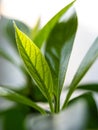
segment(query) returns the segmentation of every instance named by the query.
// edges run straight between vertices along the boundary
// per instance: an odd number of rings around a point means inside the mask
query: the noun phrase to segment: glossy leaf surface
[[[46,43],[46,49],[45,53],[46,59],[51,69],[52,74],[54,81],[54,92],[56,96],[61,93],[61,92],[64,82],[67,69],[70,57],[73,45],[76,32],[77,28],[77,18],[75,10],[71,9],[73,10],[68,10],[71,12],[67,14],[67,12],[65,15],[65,19],[61,22],[57,23],[55,27],[52,30],[50,34]],[[66,15],[68,15],[68,17],[66,17]]]

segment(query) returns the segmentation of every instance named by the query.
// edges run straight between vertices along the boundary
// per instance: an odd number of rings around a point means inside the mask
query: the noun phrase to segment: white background
[[[26,22],[28,24],[32,26],[35,21],[36,21],[39,16],[41,16],[42,22],[44,24],[52,16],[58,11],[62,8],[68,3],[72,1],[73,0],[2,0],[2,4],[3,6],[2,11],[3,9],[3,14],[4,14],[11,17],[19,19]],[[96,30],[98,31],[98,13],[98,0],[77,0],[74,5],[77,11],[78,16],[79,20],[80,23],[85,24],[85,26],[92,28],[90,29]]]

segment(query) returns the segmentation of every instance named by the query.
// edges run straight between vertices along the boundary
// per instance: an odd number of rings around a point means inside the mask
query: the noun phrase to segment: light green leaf
[[[5,98],[16,102],[21,103],[28,106],[32,107],[39,111],[40,113],[45,114],[47,113],[40,107],[35,103],[29,99],[11,90],[0,86],[0,97],[5,97]]]
[[[72,2],[66,6],[61,10],[48,22],[39,32],[37,36],[36,36],[34,41],[39,48],[41,47],[43,42],[48,38],[48,36],[50,33],[52,29],[64,14],[64,13],[68,11],[69,7],[70,9],[71,7],[75,1]]]
[[[48,65],[44,57],[39,49],[27,36],[16,27],[16,26],[15,24],[16,37],[18,48],[21,56],[24,62],[26,67],[30,74],[33,78],[37,84],[39,88],[43,94],[48,100],[51,105],[52,105],[53,84],[52,79],[51,73]]]
[[[81,80],[92,65],[97,58],[98,56],[98,39],[97,37],[93,44],[88,51],[86,55],[82,61],[73,79],[69,87],[69,89],[66,99],[64,103],[63,108],[65,108],[72,94],[77,87],[78,84]]]

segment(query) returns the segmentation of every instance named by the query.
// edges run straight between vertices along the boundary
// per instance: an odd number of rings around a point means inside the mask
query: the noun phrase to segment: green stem
[[[54,99],[55,101],[54,105],[55,104],[54,108],[55,106],[55,113],[58,113],[60,110],[60,99],[58,95],[56,98],[56,95]]]
[[[69,100],[73,92],[74,91],[69,91],[66,98],[62,107],[62,110],[66,108]]]
[[[51,113],[54,113],[54,109],[52,101],[49,101],[49,105],[50,107]]]

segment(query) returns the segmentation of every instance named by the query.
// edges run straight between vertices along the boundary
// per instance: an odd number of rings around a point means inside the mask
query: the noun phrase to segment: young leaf
[[[39,111],[40,113],[45,114],[47,113],[40,107],[35,103],[29,99],[11,90],[0,86],[0,97],[4,97],[8,99],[16,102],[21,103],[28,106],[32,107]]]
[[[39,88],[43,94],[48,100],[51,105],[52,105],[52,102],[53,86],[51,73],[48,65],[44,57],[39,49],[27,36],[16,27],[16,26],[15,24],[16,37],[18,48],[21,56],[24,62],[27,69],[37,84]]]
[[[43,42],[48,38],[48,36],[50,33],[52,29],[63,15],[66,13],[64,12],[67,12],[69,8],[71,8],[73,4],[75,1],[72,2],[68,5],[66,6],[61,10],[48,22],[39,32],[37,36],[36,36],[34,41],[39,48],[41,47]]]
[[[70,57],[73,45],[76,32],[77,28],[77,18],[75,10],[70,10],[73,12],[69,14],[69,17],[65,17],[65,19],[61,22],[57,23],[55,27],[52,30],[50,34],[46,43],[46,49],[45,53],[46,59],[50,67],[52,75],[54,80],[53,79],[54,85],[54,92],[56,97],[59,97],[64,83],[66,73],[68,65],[68,64]]]
[[[65,108],[72,94],[77,87],[78,84],[89,69],[97,58],[98,56],[98,39],[97,37],[93,44],[88,51],[86,55],[82,61],[73,79],[70,86],[66,99],[64,103],[63,108]]]

